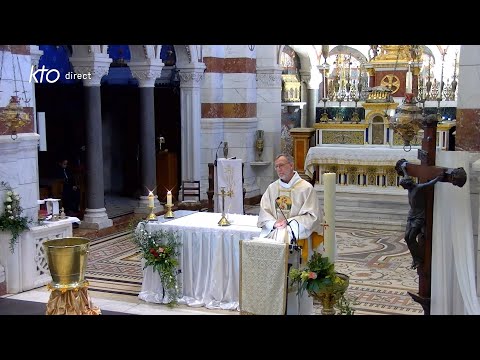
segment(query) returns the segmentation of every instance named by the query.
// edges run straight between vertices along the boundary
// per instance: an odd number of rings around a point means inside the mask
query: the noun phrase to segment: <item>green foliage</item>
[[[176,233],[168,231],[161,230],[153,232],[149,232],[144,228],[149,221],[140,221],[138,227],[134,232],[133,241],[140,249],[145,260],[145,267],[152,266],[154,271],[158,272],[162,281],[162,285],[167,294],[167,298],[170,300],[169,305],[172,306],[177,303],[178,291],[177,279],[179,260],[178,261],[180,243]]]
[[[1,187],[6,190],[5,195],[4,207],[3,212],[0,216],[0,231],[6,231],[10,232],[12,236],[10,240],[10,251],[14,253],[15,246],[18,241],[18,238],[21,233],[29,228],[29,224],[33,221],[22,215],[23,210],[20,204],[20,195],[14,191],[8,183],[2,181],[0,184]]]
[[[353,315],[354,310],[351,306],[351,301],[344,294],[348,286],[348,282],[340,277],[335,271],[334,264],[329,261],[328,257],[322,257],[322,254],[315,251],[312,256],[303,269],[297,269],[292,267],[289,272],[289,277],[291,281],[290,287],[297,286],[297,294],[302,294],[305,290],[310,294],[314,293],[331,292],[336,294],[338,299],[335,306],[339,311],[339,314],[344,314]]]

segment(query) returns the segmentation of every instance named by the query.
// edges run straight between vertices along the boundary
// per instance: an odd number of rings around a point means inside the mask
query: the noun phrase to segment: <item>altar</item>
[[[180,295],[178,303],[196,307],[204,306],[211,309],[222,309],[237,310],[239,306],[239,287],[240,269],[239,262],[240,240],[250,240],[259,236],[261,229],[257,227],[257,216],[249,215],[230,214],[228,218],[230,226],[217,226],[222,214],[217,213],[203,212],[181,213],[182,217],[175,212],[177,218],[171,220],[161,217],[147,224],[146,230],[152,232],[162,230],[176,232],[181,245],[180,256],[180,266],[181,272],[178,276],[179,291]],[[151,267],[147,267],[144,271],[142,290],[138,297],[148,302],[164,303],[159,274],[154,272]]]

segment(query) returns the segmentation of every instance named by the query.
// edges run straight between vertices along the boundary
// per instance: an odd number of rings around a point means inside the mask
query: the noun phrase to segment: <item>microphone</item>
[[[285,215],[279,206],[277,201],[281,198],[279,197],[277,197],[275,201],[275,205],[276,207],[282,214],[287,223],[287,224],[290,228],[292,233],[292,241],[295,246],[297,244],[297,240],[294,232],[293,229],[287,219]]]
[[[220,147],[223,143],[223,141],[221,141],[218,147],[217,147],[215,159],[214,164],[215,168],[217,165],[218,151],[220,148]]]

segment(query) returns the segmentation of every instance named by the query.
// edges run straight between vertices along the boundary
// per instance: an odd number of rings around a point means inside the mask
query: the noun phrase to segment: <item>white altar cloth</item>
[[[370,147],[366,146],[358,147],[338,147],[316,146],[309,148],[305,161],[305,172],[308,176],[312,177],[315,170],[315,165],[320,164],[366,165],[385,166],[395,166],[396,162],[403,158],[412,163],[419,163],[417,156],[418,151],[413,151],[406,152],[401,148],[379,147]]]
[[[261,229],[257,227],[257,216],[233,214],[229,215],[230,226],[223,227],[217,226],[222,214],[205,212],[195,212],[195,213],[168,221],[162,220],[148,223],[146,227],[147,231],[165,230],[177,232],[181,244],[180,257],[180,267],[181,271],[179,275],[180,295],[179,303],[197,307],[217,308],[235,310],[239,309],[239,250],[239,240],[251,240],[259,235]],[[146,301],[160,303],[164,302],[160,280],[159,276],[148,267],[144,271],[142,289],[143,297],[138,296]]]

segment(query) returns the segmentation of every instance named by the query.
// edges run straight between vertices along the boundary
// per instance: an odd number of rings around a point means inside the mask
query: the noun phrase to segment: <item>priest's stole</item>
[[[276,242],[263,238],[259,238],[248,241],[240,240],[240,297],[239,301],[240,309],[240,313],[244,315],[250,314],[261,315],[284,315],[286,306],[287,280],[288,261],[289,249],[288,244]]]

